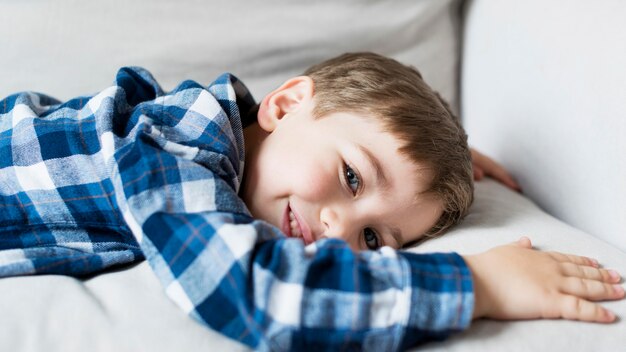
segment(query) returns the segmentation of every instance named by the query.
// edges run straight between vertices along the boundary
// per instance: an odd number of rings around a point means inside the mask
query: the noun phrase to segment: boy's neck
[[[267,134],[259,125],[257,122],[254,122],[249,125],[243,129],[243,133],[245,150],[245,158],[247,163],[249,157],[257,151],[259,146]]]
[[[245,127],[243,131],[244,139],[245,156],[244,173],[241,183],[239,193],[241,196],[244,192],[249,180],[247,180],[248,171],[255,167],[256,162],[263,139],[264,140],[268,133],[262,129],[256,121]]]

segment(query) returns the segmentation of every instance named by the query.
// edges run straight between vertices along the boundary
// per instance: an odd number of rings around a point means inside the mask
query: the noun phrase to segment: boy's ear
[[[314,90],[314,84],[311,78],[307,76],[299,76],[290,79],[283,83],[281,86],[265,96],[259,106],[257,117],[258,122],[260,127],[267,132],[271,132],[275,129],[277,124],[288,114],[296,111],[312,99]]]

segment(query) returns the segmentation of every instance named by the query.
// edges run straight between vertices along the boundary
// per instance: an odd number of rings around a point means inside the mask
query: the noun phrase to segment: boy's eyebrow
[[[387,178],[380,163],[371,151],[364,146],[358,144],[358,149],[364,154],[366,158],[373,167],[375,171],[376,177],[375,183],[377,187],[384,191],[388,190],[389,183]]]

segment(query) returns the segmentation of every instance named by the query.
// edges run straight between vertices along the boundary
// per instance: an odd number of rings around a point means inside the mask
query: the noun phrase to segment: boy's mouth
[[[290,203],[288,203],[285,210],[283,218],[282,227],[282,231],[289,237],[302,239],[306,245],[307,245],[313,242],[310,230],[306,223],[299,215],[296,211],[292,209]]]

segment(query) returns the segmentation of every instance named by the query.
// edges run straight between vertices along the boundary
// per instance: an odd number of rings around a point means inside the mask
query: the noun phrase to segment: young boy
[[[223,75],[206,88],[188,80],[166,95],[146,70],[127,68],[119,70],[115,85],[92,97],[76,98],[62,105],[46,96],[23,92],[0,102],[0,276],[53,273],[80,276],[146,258],[170,297],[196,320],[257,350],[351,349],[400,350],[431,339],[441,339],[468,326],[473,318],[488,317],[502,319],[557,318],[610,322],[616,317],[592,301],[624,298],[617,273],[602,269],[589,258],[532,250],[529,239],[464,258],[456,253],[420,255],[396,250],[442,232],[462,219],[472,201],[472,165],[464,131],[439,97],[423,81],[416,71],[388,58],[366,53],[344,55],[312,67],[303,76],[291,78],[256,105],[244,85],[231,75]],[[477,153],[478,162],[501,173],[489,160]]]

